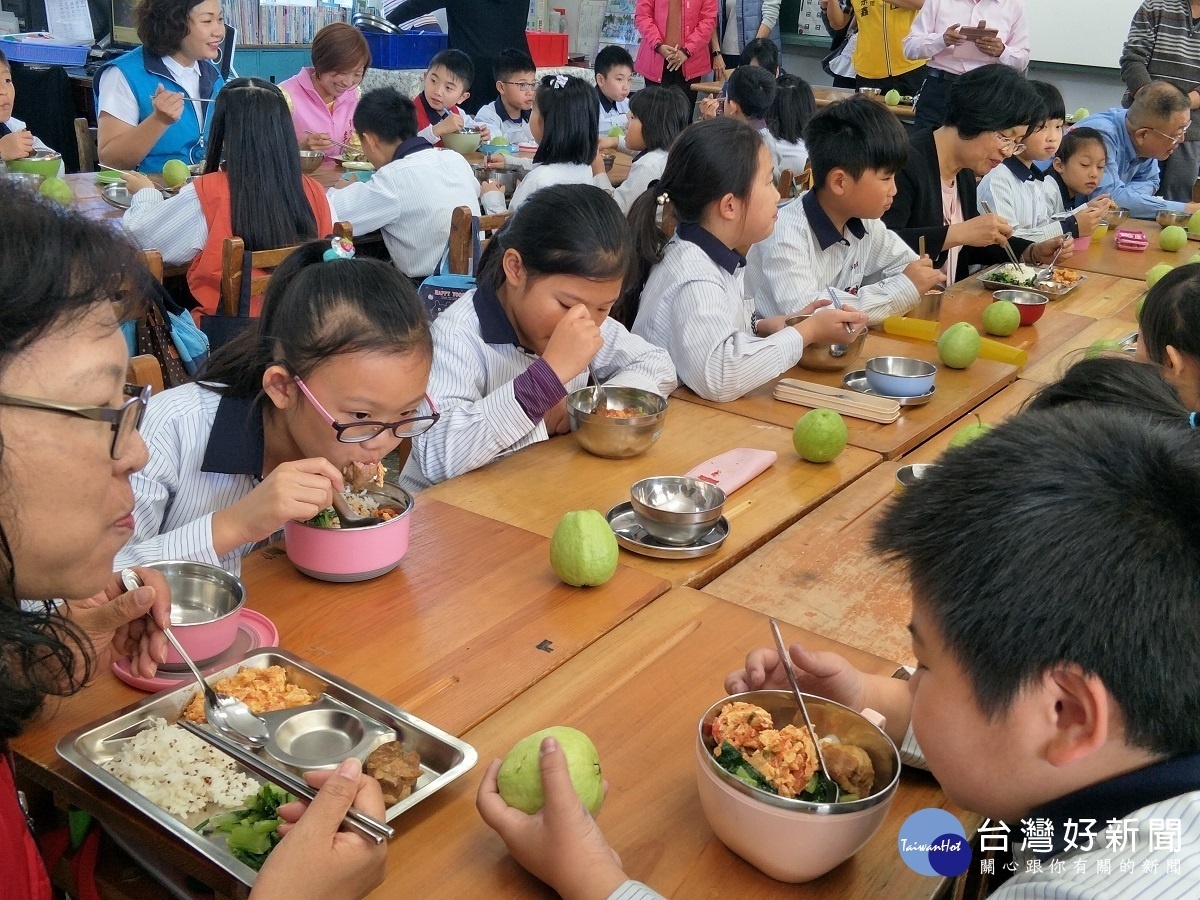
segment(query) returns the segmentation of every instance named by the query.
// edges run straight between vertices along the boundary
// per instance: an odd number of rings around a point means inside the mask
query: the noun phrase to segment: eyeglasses
[[[128,448],[128,441],[139,429],[151,392],[151,387],[127,384],[123,387],[123,395],[129,398],[118,408],[88,406],[55,402],[5,393],[0,393],[0,405],[28,408],[72,415],[109,423],[114,431],[109,454],[113,460],[119,459]]]
[[[1018,155],[1026,149],[1026,145],[997,131],[993,133],[1000,142],[1000,147],[1001,151],[1010,155]]]
[[[335,430],[338,442],[349,443],[360,443],[370,440],[386,431],[390,431],[397,439],[412,438],[428,431],[441,417],[428,393],[423,396],[432,411],[430,415],[413,417],[389,423],[373,421],[356,422],[349,424],[339,423],[330,415],[298,376],[293,376],[293,380],[315,408]]]
[[[511,86],[515,86],[524,91],[531,91],[535,89],[537,85],[533,82],[527,82],[523,81],[517,82],[510,82],[506,81],[501,83]]]
[[[1172,142],[1172,145],[1177,145],[1184,142],[1188,128],[1184,127],[1176,136],[1169,135],[1156,129],[1152,128],[1148,129]]]

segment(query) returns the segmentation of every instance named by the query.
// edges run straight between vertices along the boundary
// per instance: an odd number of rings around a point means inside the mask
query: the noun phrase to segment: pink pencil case
[[[1136,252],[1142,252],[1146,250],[1148,246],[1148,240],[1146,234],[1142,231],[1136,230],[1118,229],[1115,243],[1116,249]]]

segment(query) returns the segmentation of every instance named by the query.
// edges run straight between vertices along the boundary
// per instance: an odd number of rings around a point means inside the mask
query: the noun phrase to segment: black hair
[[[634,62],[632,57],[624,47],[616,44],[610,44],[602,48],[596,55],[594,63],[594,71],[596,75],[608,76],[613,68],[622,66],[633,70]]]
[[[1066,162],[1076,153],[1081,151],[1088,143],[1093,142],[1100,145],[1107,159],[1107,148],[1102,135],[1099,131],[1091,127],[1081,127],[1077,126],[1066,132],[1056,153],[1056,157]]]
[[[242,238],[248,252],[284,247],[318,237],[316,216],[304,190],[299,153],[290,112],[282,92],[277,86],[261,78],[247,77],[230,80],[217,95],[212,115],[205,165],[206,173],[216,173],[223,167],[228,180],[232,233]]]
[[[632,247],[628,226],[618,205],[607,192],[591,184],[559,184],[543,188],[533,193],[493,236],[481,257],[478,268],[478,280],[497,290],[504,284],[503,257],[508,249],[517,251],[530,278],[553,275],[570,275],[598,281],[621,278],[624,285],[630,274]]]
[[[678,224],[698,224],[708,207],[729,193],[743,200],[752,193],[758,172],[763,139],[757,131],[741,120],[727,117],[717,117],[688,126],[678,137],[670,149],[662,176],[637,198],[628,213],[629,226],[633,233],[636,271],[620,307],[620,319],[630,327],[636,318],[641,292],[653,266],[660,261],[669,238],[658,225],[658,197],[666,195],[670,214]]]
[[[381,87],[365,93],[359,100],[353,116],[354,129],[360,134],[369,133],[385,143],[396,143],[415,137],[418,133],[415,103],[392,87]]]
[[[177,52],[190,30],[189,16],[192,9],[205,0],[140,0],[133,9],[139,39],[147,56],[169,56]]]
[[[749,119],[764,119],[769,112],[776,93],[776,82],[772,71],[754,66],[739,66],[729,75],[727,98],[737,103],[743,115]]]
[[[640,121],[645,152],[669,149],[676,138],[689,124],[691,114],[686,97],[678,90],[649,83],[644,89],[633,94],[630,101],[630,113]]]
[[[581,79],[562,75],[546,75],[541,79],[534,102],[542,121],[542,138],[534,157],[534,163],[567,163],[591,165],[598,151],[599,108],[594,87]]]
[[[475,73],[473,63],[469,55],[461,50],[451,48],[439,51],[430,61],[426,67],[426,72],[438,67],[444,68],[463,83],[463,89],[468,90],[473,82]]]
[[[263,302],[262,315],[245,332],[213,354],[202,377],[206,387],[223,395],[253,400],[263,410],[268,402],[262,387],[263,374],[272,365],[283,365],[294,375],[304,378],[332,356],[359,352],[420,353],[432,358],[432,340],[425,310],[410,280],[385,261],[363,257],[325,261],[323,256],[330,246],[328,241],[313,241],[298,248],[272,273]]]
[[[1,49],[0,52],[0,64],[6,68],[11,68],[8,61],[7,57]]]
[[[138,315],[152,280],[134,249],[117,231],[44,199],[25,186],[0,181],[0,208],[21,226],[8,232],[0,247],[0,375],[24,351],[56,330],[73,325],[101,305],[113,305],[119,320]],[[22,511],[13,508],[3,464],[7,448],[0,433],[0,743],[14,738],[41,706],[45,695],[67,695],[79,689],[92,676],[91,643],[53,604],[23,609],[17,595],[17,574],[10,541]]]
[[[767,125],[772,135],[779,140],[794,144],[801,140],[804,130],[816,111],[815,98],[811,86],[799,76],[784,73],[776,80],[777,89],[766,118]]]
[[[1166,349],[1168,345],[1196,360],[1200,360],[1200,265],[1185,264],[1177,267],[1160,278],[1146,294],[1139,318],[1139,338],[1149,359],[1160,365],[1167,364]]]
[[[1055,120],[1064,121],[1066,117],[1065,103],[1061,93],[1053,84],[1038,80],[1029,80],[1029,84],[1039,96],[1042,104],[1042,118],[1044,122]]]
[[[856,95],[822,108],[810,120],[804,132],[804,139],[813,173],[814,187],[821,188],[833,168],[843,168],[853,179],[858,179],[869,169],[894,174],[904,166],[908,157],[910,144],[903,127],[894,115],[883,105],[862,95]]]
[[[1025,410],[1056,409],[1070,404],[1085,403],[1097,406],[1123,408],[1146,413],[1168,424],[1187,426],[1189,413],[1175,388],[1165,380],[1159,367],[1127,356],[1103,355],[1077,361],[1056,381],[1041,388],[1024,406]]]
[[[741,59],[745,65],[753,61],[758,66],[766,70],[774,77],[780,68],[780,51],[778,45],[768,37],[754,39],[747,43],[741,52]]]
[[[1023,126],[1033,129],[1043,121],[1041,98],[1026,78],[1010,66],[998,63],[981,66],[961,76],[950,85],[945,124],[956,129],[961,137],[968,140],[986,132],[1000,131]]]
[[[1169,82],[1156,80],[1137,91],[1130,105],[1127,117],[1128,122],[1136,127],[1150,127],[1155,124],[1166,122],[1177,112],[1190,110],[1190,100],[1184,92]]]
[[[508,48],[501,51],[493,63],[493,76],[496,81],[504,82],[517,75],[529,73],[536,74],[536,66],[531,56],[524,50],[512,48]]]
[[[1200,751],[1200,667],[1195,666],[1194,651],[1200,639],[1200,444],[1195,433],[1125,409],[1076,404],[1020,414],[969,444],[944,453],[937,468],[895,500],[876,530],[873,547],[906,564],[917,607],[929,616],[943,645],[965,672],[979,709],[994,720],[1003,716],[1019,693],[1058,667],[1075,666],[1100,679],[1121,710],[1125,743],[1158,754],[1173,755]]]

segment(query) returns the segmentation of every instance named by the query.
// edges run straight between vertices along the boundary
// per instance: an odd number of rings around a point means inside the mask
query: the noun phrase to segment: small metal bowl
[[[1110,229],[1115,231],[1118,228],[1129,218],[1130,212],[1127,208],[1118,208],[1109,211],[1101,221],[1109,225]]]
[[[800,368],[811,371],[841,371],[850,367],[860,357],[868,333],[864,328],[860,334],[846,343],[839,344],[823,343],[809,343],[804,346],[803,353],[798,362]],[[787,326],[793,326],[809,318],[809,315],[792,315],[785,320]]]
[[[917,397],[926,394],[933,385],[937,367],[931,363],[915,358],[888,356],[869,359],[864,365],[867,381],[872,390],[879,394],[892,397]]]
[[[912,464],[903,466],[896,471],[893,493],[896,497],[903,493],[905,489],[916,484],[938,466],[938,464]]]
[[[594,455],[606,458],[619,459],[634,457],[646,451],[660,436],[664,423],[668,404],[666,398],[646,390],[629,387],[605,386],[603,393],[608,407],[613,409],[636,410],[639,414],[628,417],[614,417],[595,410],[597,399],[597,387],[589,386],[573,392],[567,398],[566,403],[570,428],[583,448]]]
[[[33,191],[38,191],[44,179],[42,175],[29,172],[6,172],[0,178],[6,181],[10,184],[15,184]]]
[[[1156,223],[1165,228],[1172,225],[1182,226],[1186,228],[1190,221],[1192,214],[1172,212],[1163,210],[1159,212],[1155,218]]]
[[[299,150],[302,173],[311,174],[321,167],[324,161],[324,153],[321,151],[307,150]]]
[[[882,88],[864,87],[857,88],[857,93],[870,96],[880,95],[882,92]]]
[[[673,546],[685,546],[693,543],[713,529],[722,514],[726,498],[722,489],[699,479],[685,476],[654,476],[635,483],[631,489],[631,502],[635,519],[657,540]]]
[[[218,656],[229,648],[236,638],[238,630],[237,614],[243,609],[246,597],[245,587],[240,578],[217,566],[193,561],[163,561],[146,564],[144,568],[157,570],[166,579],[171,595],[170,619],[173,633],[195,662],[200,663]],[[176,665],[184,662],[171,646],[167,651],[167,664]]]
[[[992,296],[997,301],[1008,301],[1017,306],[1020,316],[1020,326],[1026,326],[1033,325],[1041,318],[1045,311],[1049,299],[1047,296],[1030,291],[1022,290],[999,290],[993,292]]]
[[[331,769],[352,756],[364,763],[378,746],[396,739],[395,730],[348,706],[326,696],[311,705],[263,714],[271,735],[265,747],[267,753],[288,768],[298,772]]]
[[[57,176],[62,165],[62,156],[55,151],[34,151],[30,156],[20,159],[9,160],[6,165],[9,172],[18,173],[28,173],[40,175],[46,178],[52,178]]]
[[[503,189],[506,197],[511,197],[517,184],[517,173],[516,169],[490,167],[480,164],[472,164],[472,169],[480,183],[493,182],[499,184]]]

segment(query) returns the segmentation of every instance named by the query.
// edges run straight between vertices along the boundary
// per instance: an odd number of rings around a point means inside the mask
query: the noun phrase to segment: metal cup
[[[939,321],[942,301],[945,290],[934,290],[923,294],[917,305],[907,313],[907,317],[935,321]]]

